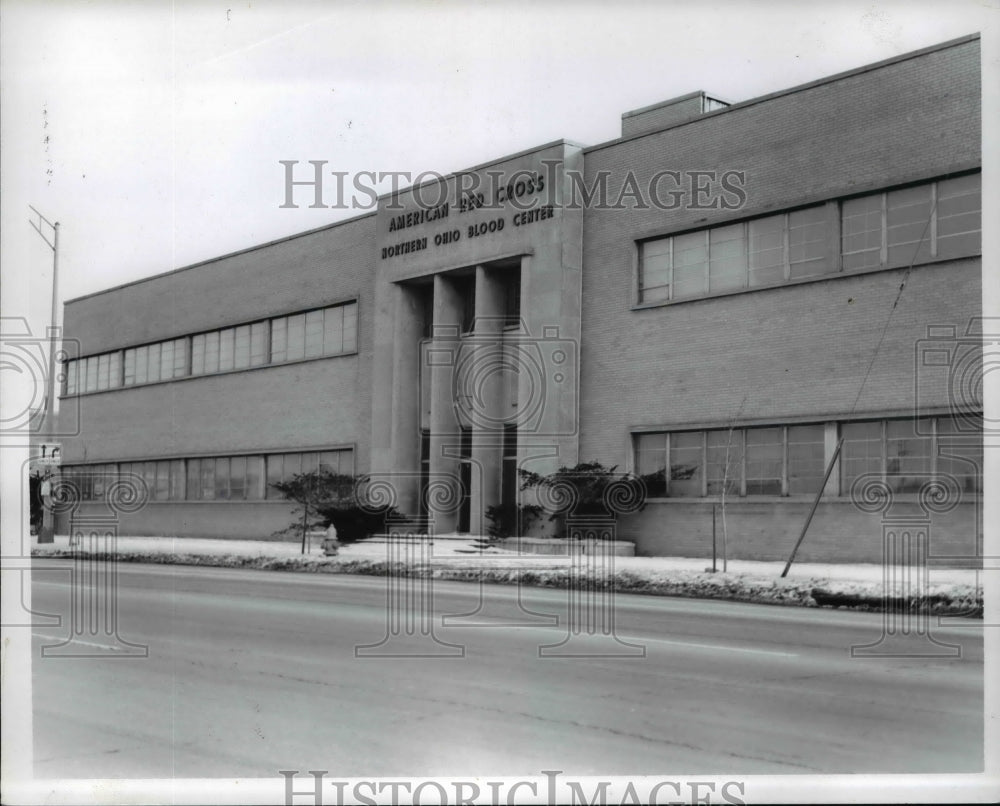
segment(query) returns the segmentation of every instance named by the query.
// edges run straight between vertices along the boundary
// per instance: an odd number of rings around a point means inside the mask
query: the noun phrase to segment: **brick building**
[[[486,507],[517,502],[516,468],[545,472],[591,460],[641,474],[652,495],[644,511],[619,519],[618,537],[636,541],[638,554],[705,555],[711,548],[713,514],[724,501],[730,557],[786,557],[833,462],[801,559],[878,561],[885,514],[852,502],[851,487],[873,478],[890,490],[897,516],[926,516],[929,479],[947,482],[951,502],[933,511],[933,555],[958,562],[980,553],[982,385],[977,385],[981,273],[979,40],[967,37],[749,101],[727,104],[700,92],[622,115],[622,137],[593,147],[559,141],[378,199],[377,212],[70,301],[64,310],[69,359],[61,406],[79,412],[80,434],[65,445],[66,476],[80,485],[85,513],[121,472],[144,477],[151,501],[119,527],[130,534],[265,536],[289,524],[289,506],[268,484],[318,466],[391,479],[400,510],[415,514],[437,495],[434,530],[483,532]]]

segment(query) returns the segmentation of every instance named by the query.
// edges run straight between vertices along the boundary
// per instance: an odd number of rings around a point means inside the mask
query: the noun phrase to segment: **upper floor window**
[[[900,267],[935,260],[981,254],[981,175],[977,173],[823,204],[749,220],[639,243],[639,303],[665,302],[774,285],[838,273]]]
[[[357,348],[357,302],[351,302],[325,308],[178,338],[69,361],[65,365],[65,394],[69,395],[164,381],[184,377],[238,370],[276,363],[355,352]]]

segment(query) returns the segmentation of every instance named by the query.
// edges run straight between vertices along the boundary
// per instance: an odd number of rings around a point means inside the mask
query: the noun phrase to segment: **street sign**
[[[59,466],[61,463],[61,443],[39,443],[40,454],[34,457],[34,461],[37,465],[48,466]]]

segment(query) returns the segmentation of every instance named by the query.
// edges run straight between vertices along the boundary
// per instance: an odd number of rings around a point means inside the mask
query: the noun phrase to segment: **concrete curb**
[[[801,580],[719,577],[703,574],[688,578],[650,580],[629,571],[619,571],[613,575],[615,592],[623,593],[709,599],[787,606],[843,608],[873,612],[887,611],[983,618],[983,597],[981,588],[967,595],[934,594],[920,599],[905,599],[867,592],[831,591],[816,586],[816,579]],[[227,554],[147,553],[125,551],[115,556],[121,562],[239,568],[310,573],[385,576],[390,567],[386,561],[317,556],[286,558]],[[396,564],[390,568],[396,575],[456,581],[527,585],[563,589],[581,581],[567,569],[547,567],[470,567]],[[32,557],[106,559],[104,553],[32,548]],[[602,590],[608,587],[608,577],[586,578],[588,588]]]

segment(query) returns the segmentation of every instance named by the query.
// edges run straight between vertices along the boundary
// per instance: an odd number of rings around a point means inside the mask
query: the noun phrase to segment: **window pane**
[[[827,259],[826,239],[827,235],[826,218],[826,208],[822,205],[788,213],[789,269],[789,278],[795,280],[824,274],[832,269]]]
[[[98,362],[96,357],[90,357],[86,359],[86,391],[91,392],[96,391],[98,387]]]
[[[746,288],[747,264],[745,226],[741,223],[732,225],[714,228],[709,231],[710,247],[709,290],[713,292]]]
[[[232,457],[229,461],[229,496],[231,500],[244,500],[246,496],[246,457]]]
[[[892,191],[887,194],[887,226],[888,264],[892,266],[907,266],[912,263],[925,262],[931,258],[931,226],[932,204],[931,184]]]
[[[318,469],[319,458],[319,454],[315,453],[306,453],[302,455],[302,468],[301,472],[304,474],[313,473]]]
[[[271,485],[283,481],[283,455],[278,454],[266,456],[267,486],[265,493],[265,497],[269,499],[280,498],[282,497],[281,493],[274,489]]]
[[[297,453],[284,454],[283,473],[283,481],[291,481],[294,476],[302,472],[302,455]]]
[[[261,482],[263,474],[263,468],[264,458],[260,456],[251,456],[246,458],[246,496],[247,500],[258,500],[262,497],[261,492]]]
[[[636,469],[637,475],[641,476],[646,485],[648,496],[659,497],[666,495],[666,435],[662,433],[655,434],[640,434],[635,437],[636,463]]]
[[[245,325],[235,328],[235,348],[233,365],[235,369],[247,368],[250,364],[250,325]]]
[[[204,370],[207,373],[219,372],[219,361],[220,347],[219,332],[216,331],[205,334],[205,347]]]
[[[749,285],[753,287],[782,282],[785,278],[785,264],[784,239],[785,215],[777,215],[752,221],[748,223],[749,235]]]
[[[340,451],[327,451],[320,454],[319,463],[320,470],[336,475],[340,473],[339,464]]]
[[[71,360],[66,363],[66,395],[72,395],[77,393],[77,384],[79,360]]]
[[[841,206],[842,241],[843,269],[848,270],[879,267],[880,263],[882,236],[881,193],[845,201]]]
[[[267,344],[268,322],[259,322],[251,325],[250,350],[250,366],[259,366],[268,363]]]
[[[941,181],[937,183],[937,257],[949,258],[981,254],[981,174],[974,174]]]
[[[899,492],[916,492],[928,479],[931,467],[931,456],[933,440],[930,435],[931,425],[929,421],[922,421],[920,426],[915,429],[913,420],[893,420],[887,422],[887,481],[893,490]],[[917,431],[924,433],[918,436]]]
[[[850,495],[851,486],[856,479],[865,474],[882,474],[882,421],[862,422],[846,423],[841,426],[841,433],[843,440],[840,459],[842,479],[842,495]]]
[[[200,334],[192,337],[191,346],[191,371],[192,375],[199,375],[205,373],[205,334]]]
[[[271,320],[271,363],[279,363],[287,360],[287,317],[282,317],[277,319]]]
[[[119,388],[122,384],[122,351],[117,351],[110,354],[109,365],[109,388]]]
[[[206,500],[215,500],[215,474],[216,462],[212,459],[200,459],[201,483],[201,499]]]
[[[148,382],[148,347],[144,346],[136,348],[136,383],[140,384]]]
[[[229,498],[229,482],[230,462],[229,458],[223,457],[215,459],[215,498],[221,500],[225,500]]]
[[[234,350],[235,328],[229,328],[220,331],[219,336],[220,345],[219,352],[219,371],[231,371],[234,367]]]
[[[155,463],[155,493],[153,497],[157,501],[162,501],[169,500],[170,486],[170,462],[166,461],[159,461]]]
[[[343,348],[345,352],[352,352],[357,350],[357,337],[358,307],[356,303],[351,303],[344,306],[344,346]]]
[[[126,349],[124,352],[124,385],[133,385],[136,381],[135,375],[136,367],[136,353],[135,349]]]
[[[200,499],[201,486],[200,467],[200,460],[196,459],[189,459],[186,463],[186,496],[187,500],[196,500]]]
[[[669,299],[669,288],[671,272],[670,267],[670,239],[662,239],[641,244],[640,253],[640,302],[647,302],[661,301]]]
[[[160,345],[160,359],[161,363],[160,372],[160,378],[163,380],[168,380],[173,377],[174,355],[174,343],[172,340],[164,342]]]
[[[308,312],[305,316],[305,357],[316,357],[322,355],[324,351],[323,341],[324,337],[324,310],[315,310]]]
[[[92,465],[89,469],[92,478],[91,485],[92,498],[96,500],[102,499],[106,493],[106,484],[107,480],[104,465]]]
[[[109,380],[110,358],[110,354],[103,354],[97,358],[98,364],[98,375],[97,386],[98,390],[105,390],[109,388]]]
[[[188,338],[182,337],[174,341],[174,366],[173,377],[185,377],[188,373],[188,347],[189,343]]]
[[[707,487],[709,495],[721,495],[724,486],[727,495],[735,495],[739,494],[743,462],[742,448],[743,440],[742,431],[738,429],[706,431]]]
[[[141,472],[148,494],[150,500],[156,500],[157,481],[156,476],[156,462],[144,462],[139,465],[141,468]]]
[[[788,493],[794,494],[816,493],[820,488],[826,469],[824,447],[824,426],[819,425],[788,426]]]
[[[329,307],[324,312],[324,352],[329,355],[343,352],[343,320],[344,306]]]
[[[161,344],[153,344],[148,346],[148,371],[147,380],[150,382],[156,382],[161,380],[160,367]]]
[[[707,232],[703,231],[674,237],[673,242],[673,299],[702,295],[707,291],[706,275],[708,259]]]
[[[298,314],[287,318],[287,360],[291,361],[303,358],[305,354],[304,350],[305,346],[305,318],[304,314]]]
[[[983,465],[983,446],[981,425],[978,433],[971,433],[965,429],[960,431],[952,418],[941,417],[937,422],[938,451],[937,462],[937,473],[952,475],[958,482],[962,492],[979,493],[983,491],[982,479]]]
[[[698,497],[702,495],[702,469],[704,433],[699,431],[675,433],[670,435],[670,478],[668,494],[672,496],[683,496]]]
[[[746,489],[747,495],[780,495],[782,491],[783,458],[784,450],[782,428],[753,428],[745,430],[745,444]]]
[[[170,462],[169,477],[169,496],[170,500],[183,500],[185,491],[185,469],[183,460],[173,460]]]

